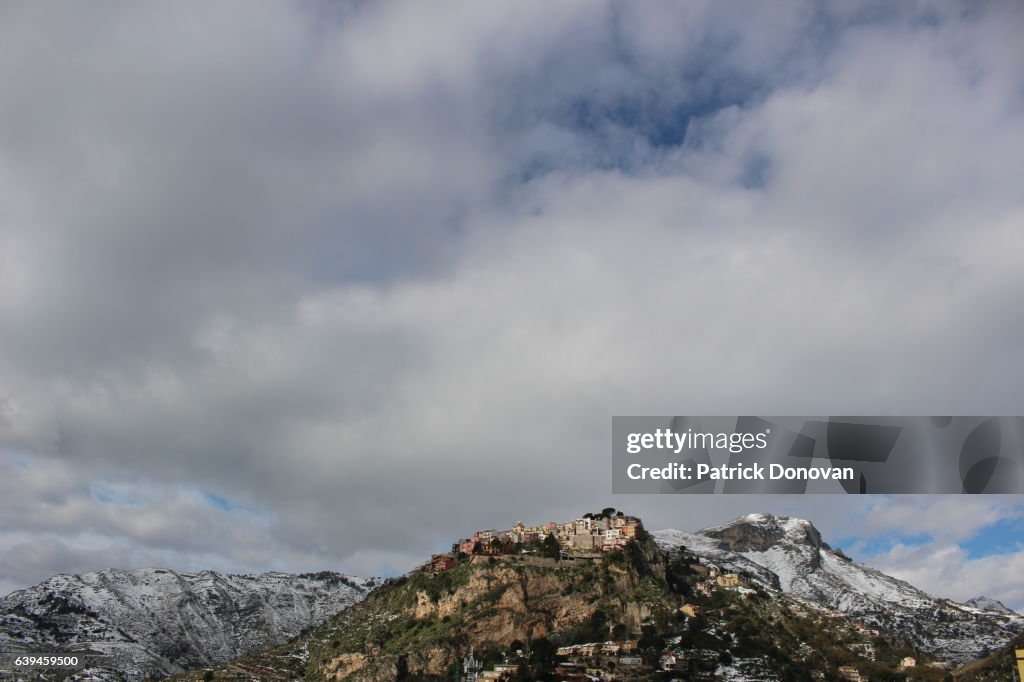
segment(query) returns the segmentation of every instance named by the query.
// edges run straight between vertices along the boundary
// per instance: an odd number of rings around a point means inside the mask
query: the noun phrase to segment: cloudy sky
[[[335,569],[363,575],[399,572],[473,528],[570,517],[609,504],[643,515],[648,526],[694,529],[750,511],[789,512],[813,519],[833,544],[942,596],[967,598],[982,592],[1024,609],[1024,497],[613,497],[610,492],[611,414],[1024,414],[1024,192],[1024,9],[1019,3],[613,2],[377,2],[53,3],[34,1],[0,3],[0,592],[32,584],[54,573],[152,565],[241,571]]]

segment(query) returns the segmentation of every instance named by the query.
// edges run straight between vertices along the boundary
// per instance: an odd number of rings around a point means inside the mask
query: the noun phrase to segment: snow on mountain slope
[[[831,608],[847,611],[875,608],[895,603],[911,607],[920,607],[932,602],[933,598],[906,582],[893,578],[867,566],[856,564],[833,552],[810,522],[800,519],[762,514],[750,514],[725,525],[690,533],[670,530],[651,533],[663,548],[684,547],[726,570],[746,575],[768,587],[804,597]]]
[[[111,656],[105,667],[118,675],[99,675],[103,679],[136,679],[149,674],[168,674],[203,665],[228,660],[246,652],[283,642],[361,599],[372,587],[374,582],[329,572],[299,575],[269,573],[258,575],[229,575],[208,571],[191,574],[162,569],[119,570],[113,569],[80,575],[58,575],[34,587],[12,593],[0,600],[0,650],[36,652],[51,650],[87,649]]]
[[[855,617],[861,622],[904,635],[927,651],[943,653],[952,659],[968,659],[985,649],[1001,646],[1024,628],[1024,617],[1011,613],[998,613],[935,598],[907,583],[849,559],[829,546],[810,522],[802,519],[766,514],[749,514],[724,525],[689,533],[673,530],[655,531],[651,534],[664,551],[677,551],[683,548],[723,571],[734,572],[753,582]]]
[[[1000,601],[983,596],[979,596],[966,601],[964,605],[986,612],[999,613],[1007,615],[1020,615],[1006,606]]]

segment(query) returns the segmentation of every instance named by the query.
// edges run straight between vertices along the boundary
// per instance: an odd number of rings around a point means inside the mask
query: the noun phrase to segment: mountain
[[[107,570],[79,575],[58,575],[34,587],[11,593],[0,600],[0,650],[30,652],[88,650],[109,656],[92,679],[140,679],[144,676],[165,675],[229,660],[245,653],[281,643],[364,598],[374,582],[329,572],[299,575],[268,573],[257,575],[230,575],[207,571],[193,574],[155,568],[135,570]]]
[[[996,610],[988,600],[963,605],[934,597],[909,584],[853,561],[828,545],[810,521],[756,513],[699,532],[646,531],[640,520],[609,508],[568,522],[475,533],[406,575],[374,584],[333,574],[238,576],[176,574],[168,571],[107,571],[80,577],[61,576],[0,600],[0,642],[31,650],[43,645],[86,645],[115,655],[105,674],[80,679],[118,679],[113,670],[129,670],[128,676],[176,674],[179,680],[299,680],[369,682],[384,680],[451,680],[468,665],[491,671],[490,680],[585,679],[584,674],[635,680],[754,680],[768,682],[838,681],[858,675],[865,681],[946,679],[949,674],[980,681],[1008,679],[1009,644],[1024,634],[1024,617]]]
[[[804,597],[829,608],[849,612],[882,610],[895,604],[911,608],[924,607],[936,600],[909,584],[852,561],[831,549],[814,526],[807,520],[767,514],[749,514],[724,525],[689,533],[672,530],[654,531],[653,536],[662,548],[669,551],[684,547],[710,564],[745,576],[768,588]]]
[[[1009,608],[999,601],[984,596],[980,596],[965,601],[964,605],[983,611],[1008,615],[1018,615],[1016,612]]]
[[[467,654],[491,670],[500,664],[510,667],[509,678],[491,677],[486,679],[550,679],[558,663],[574,656],[559,655],[562,646],[623,649],[593,662],[609,671],[617,665],[627,665],[628,674],[614,679],[649,679],[666,645],[686,649],[701,671],[731,670],[734,679],[805,680],[799,673],[808,669],[835,669],[824,655],[807,649],[797,631],[780,631],[770,624],[786,619],[802,625],[802,632],[813,632],[813,625],[761,592],[719,594],[714,604],[722,611],[711,619],[691,619],[679,610],[686,598],[671,588],[667,575],[678,579],[689,573],[684,561],[669,562],[653,541],[643,533],[623,550],[544,557],[524,548],[501,554],[461,556],[454,567],[439,570],[428,564],[375,590],[363,601],[285,645],[246,656],[213,670],[194,671],[182,677],[186,680],[309,680],[370,682],[397,680],[446,681],[465,669]],[[742,605],[742,632],[729,632],[723,626]],[[732,649],[745,654],[742,660],[730,658]]]
[[[959,604],[932,596],[905,582],[850,559],[824,542],[818,530],[807,520],[767,514],[748,514],[723,525],[691,533],[672,530],[656,531],[652,535],[662,549],[671,552],[683,549],[701,558],[703,563],[736,573],[766,589],[796,597],[827,609],[855,617],[867,626],[903,635],[920,650],[959,662],[975,659],[983,652],[1000,647],[1024,629],[1024,618],[1000,605]]]
[[[956,671],[957,675],[957,682],[1017,682],[1018,678],[1012,671],[1017,669],[1016,650],[1024,650],[1024,636],[1023,636],[987,656],[962,667]]]
[[[560,678],[583,679],[583,673],[637,680],[655,679],[792,681],[841,680],[855,669],[863,680],[941,679],[971,660],[973,680],[1005,679],[1005,647],[1022,629],[1022,618],[937,599],[911,585],[853,561],[830,547],[809,521],[760,513],[694,533],[642,530],[625,544],[617,540],[596,551],[562,531],[599,533],[615,517],[607,510],[563,524],[545,524],[549,538],[527,540],[532,529],[475,533],[489,541],[460,543],[471,551],[441,555],[401,578],[388,580],[364,600],[284,645],[246,655],[228,665],[186,674],[184,680],[326,680],[360,682],[384,680],[450,680],[469,663],[469,654],[496,679],[521,680],[547,679],[557,671]],[[558,538],[554,553],[544,552],[552,538]]]

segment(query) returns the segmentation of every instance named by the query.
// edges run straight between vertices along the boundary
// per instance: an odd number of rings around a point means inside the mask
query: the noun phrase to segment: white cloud
[[[769,13],[720,5],[469,4],[459,9],[387,4],[347,10],[218,4],[201,23],[186,9],[130,6],[115,13],[35,3],[7,8],[1,25],[0,242],[0,391],[0,444],[30,465],[10,472],[0,502],[0,537],[45,536],[52,550],[8,562],[2,574],[26,581],[108,560],[202,562],[242,568],[398,567],[465,532],[530,514],[540,521],[611,503],[645,512],[651,525],[693,528],[740,512],[781,507],[841,529],[839,510],[862,511],[864,500],[815,500],[611,498],[606,441],[610,414],[623,413],[1021,413],[1019,318],[1011,314],[1024,287],[1020,265],[1024,131],[1020,95],[1021,57],[1010,28],[1020,8],[995,4],[963,14],[938,6],[822,15],[810,2]],[[953,543],[1007,512],[1000,505],[957,500],[888,500],[868,506],[864,533],[929,532]],[[93,495],[96,484],[139,495],[132,515],[117,514]],[[201,490],[222,496],[255,512],[224,513],[204,500]],[[124,552],[95,553],[82,534],[93,533]]]
[[[966,551],[957,545],[938,542],[916,546],[896,545],[887,553],[873,558],[873,565],[894,576],[905,580],[931,594],[960,601],[983,595],[997,599],[1018,612],[1024,612],[1024,585],[1019,577],[1024,573],[1024,545],[1013,551],[971,558]]]
[[[973,538],[978,531],[993,523],[1024,517],[1024,507],[1016,496],[965,497],[959,496],[944,496],[923,498],[895,496],[875,498],[871,500],[864,518],[857,523],[858,536],[867,537],[896,534],[905,536],[926,535],[940,542],[957,542]]]

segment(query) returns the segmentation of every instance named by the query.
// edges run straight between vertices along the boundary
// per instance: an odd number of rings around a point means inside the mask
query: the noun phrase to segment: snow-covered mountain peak
[[[279,644],[364,598],[375,582],[331,572],[297,575],[275,572],[253,575],[230,575],[207,570],[191,574],[157,567],[132,570],[110,569],[76,575],[57,575],[29,589],[16,591],[0,599],[0,648],[7,651],[90,650],[108,654],[117,679],[132,679],[180,672],[188,668],[231,659],[247,651]]]
[[[841,551],[832,549],[810,521],[792,517],[760,513],[741,516],[725,524],[690,533],[674,530],[652,531],[651,536],[667,552],[685,551],[700,558],[701,562],[727,572],[736,573],[748,582],[812,602],[822,607],[854,616],[862,623],[873,624],[883,629],[909,631],[924,650],[943,651],[949,656],[967,659],[983,646],[1000,646],[1024,627],[1024,618],[995,611],[990,603],[970,607],[936,598],[901,580],[849,559]]]
[[[735,552],[766,551],[780,543],[796,546],[808,546],[816,552],[822,548],[829,549],[828,545],[822,542],[821,534],[810,521],[793,517],[763,513],[743,515],[723,525],[705,529],[699,532],[705,537],[718,539],[720,548]]]
[[[1020,615],[1001,602],[997,600],[983,596],[979,596],[965,601],[965,605],[979,610],[993,613],[997,613],[1014,616]]]

